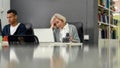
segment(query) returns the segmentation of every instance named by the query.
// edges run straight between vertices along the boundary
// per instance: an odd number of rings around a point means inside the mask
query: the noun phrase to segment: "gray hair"
[[[52,22],[55,17],[59,18],[59,19],[63,20],[64,23],[66,23],[66,18],[62,15],[58,13],[55,13],[52,17],[50,22]]]

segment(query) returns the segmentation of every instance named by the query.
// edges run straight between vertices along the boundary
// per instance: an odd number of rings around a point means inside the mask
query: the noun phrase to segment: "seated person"
[[[76,42],[78,42],[79,44],[80,41],[77,31],[76,27],[73,25],[67,23],[66,20],[66,19],[63,15],[56,13],[56,15],[55,13],[51,19],[51,23],[50,21],[51,25],[51,29],[52,28],[54,32],[55,42],[64,42],[63,39],[64,38],[67,36],[69,36],[69,41]]]
[[[2,34],[3,38],[4,36],[15,35],[25,35],[26,34],[26,30],[27,30],[24,24],[18,22],[17,19],[17,12],[14,10],[11,9],[7,11],[7,17],[9,24],[5,26],[4,27],[2,31]]]

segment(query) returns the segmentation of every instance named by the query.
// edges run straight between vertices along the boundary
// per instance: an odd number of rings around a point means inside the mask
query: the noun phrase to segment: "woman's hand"
[[[51,27],[49,28],[56,28],[56,23],[54,22],[49,23],[51,24]]]
[[[77,40],[74,40],[72,36],[69,36],[69,41],[75,43],[77,43]]]
[[[72,41],[73,39],[73,37],[71,36],[69,36],[69,41]]]

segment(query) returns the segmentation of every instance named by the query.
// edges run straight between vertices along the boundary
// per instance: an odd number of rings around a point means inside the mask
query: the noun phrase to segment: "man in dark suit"
[[[5,26],[4,27],[2,33],[3,38],[4,36],[15,35],[25,35],[27,30],[24,24],[18,22],[17,19],[17,14],[16,10],[11,9],[7,11],[7,17],[9,24]]]

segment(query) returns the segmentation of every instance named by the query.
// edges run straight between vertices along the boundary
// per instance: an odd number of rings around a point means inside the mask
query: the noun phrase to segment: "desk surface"
[[[41,42],[39,44],[36,44],[40,46],[81,46],[82,47],[83,46],[83,43],[72,43],[71,41],[70,43],[62,43],[62,42]],[[5,41],[4,42],[0,43],[1,46],[11,46],[8,44],[8,42]],[[22,44],[22,45],[26,45],[26,44]],[[31,44],[27,44],[27,45],[31,45]],[[19,44],[16,44],[19,45]],[[33,45],[33,44],[32,45]]]
[[[78,46],[67,46],[69,44],[64,44],[65,46],[61,46],[62,43],[60,43],[55,46],[49,46],[49,44],[54,45],[51,43],[41,43],[40,45],[36,46],[13,46],[8,48],[4,48],[1,50],[0,51],[0,58],[1,56],[0,62],[1,60],[0,65],[1,66],[0,68],[114,68],[115,63],[117,63],[115,58],[118,51],[118,47],[111,47],[111,56],[110,56],[107,54],[109,50],[108,49],[110,48],[104,47],[105,46],[99,48],[97,47],[92,47],[86,46],[82,47]],[[113,61],[114,61],[114,63],[110,62]],[[56,43],[54,43],[55,45],[56,45]]]
[[[55,42],[40,42],[40,44],[38,45],[43,46],[83,46],[83,43],[67,43]]]

